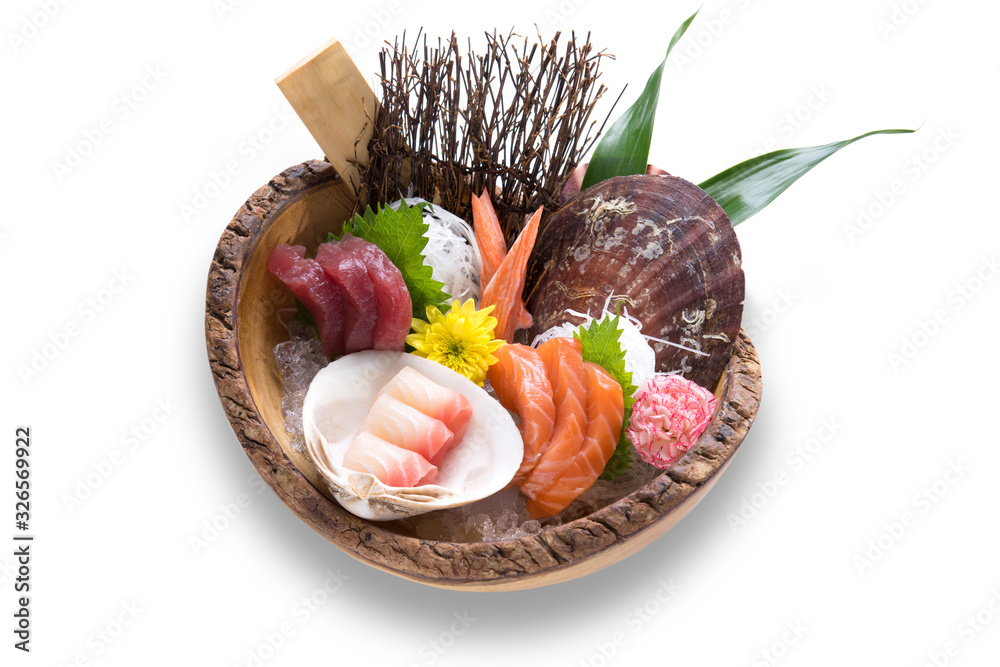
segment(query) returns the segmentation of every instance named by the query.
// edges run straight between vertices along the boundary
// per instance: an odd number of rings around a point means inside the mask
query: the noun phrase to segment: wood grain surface
[[[361,182],[359,167],[364,168],[369,162],[368,148],[379,103],[378,98],[341,43],[334,38],[315,51],[278,78],[276,82],[283,93],[337,172],[347,182],[359,186]]]

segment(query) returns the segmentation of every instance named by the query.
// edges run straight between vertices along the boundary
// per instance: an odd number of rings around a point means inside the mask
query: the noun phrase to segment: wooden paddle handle
[[[360,174],[354,159],[363,167],[368,163],[368,144],[372,135],[372,123],[379,106],[378,99],[340,41],[333,39],[315,51],[278,78],[276,82],[286,98],[324,152],[326,158],[345,182],[357,186],[360,182]]]

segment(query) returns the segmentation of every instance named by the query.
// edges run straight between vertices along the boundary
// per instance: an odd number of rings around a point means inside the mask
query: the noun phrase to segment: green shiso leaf
[[[770,203],[793,183],[821,162],[841,149],[863,138],[878,134],[893,134],[910,133],[915,130],[901,129],[887,129],[869,132],[847,140],[819,146],[779,150],[747,160],[724,171],[703,182],[699,185],[722,206],[734,226],[753,216]]]
[[[613,317],[609,314],[600,320],[594,320],[575,335],[581,342],[583,360],[601,365],[623,388],[624,409],[624,419],[616,448],[599,479],[613,481],[626,472],[632,465],[631,445],[626,434],[634,402],[633,395],[636,389],[632,382],[632,373],[625,370],[625,355],[620,343],[619,314]]]
[[[699,12],[695,12],[676,31],[669,45],[664,59],[648,79],[645,89],[636,101],[607,131],[595,150],[584,177],[581,190],[611,177],[641,174],[646,173],[650,146],[664,65],[672,49],[684,34]]]
[[[434,306],[444,310],[451,297],[443,290],[444,284],[433,279],[431,267],[427,264],[423,255],[427,242],[428,225],[424,222],[422,213],[423,203],[410,208],[405,201],[401,201],[398,209],[378,205],[377,213],[367,206],[363,216],[355,215],[354,219],[345,224],[343,231],[373,243],[386,253],[389,259],[400,271],[411,296],[414,317],[426,319],[426,306]]]

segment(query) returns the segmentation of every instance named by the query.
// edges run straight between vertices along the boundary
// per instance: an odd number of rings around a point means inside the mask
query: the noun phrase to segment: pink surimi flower
[[[661,469],[669,468],[688,451],[708,425],[716,406],[717,400],[708,390],[678,375],[665,375],[648,378],[634,404],[627,434],[643,461]]]

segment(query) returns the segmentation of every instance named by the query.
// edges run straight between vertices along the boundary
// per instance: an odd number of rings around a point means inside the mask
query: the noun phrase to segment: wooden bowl
[[[569,580],[615,563],[652,542],[684,517],[710,489],[742,443],[758,409],[762,386],[759,365],[753,345],[742,330],[733,354],[714,391],[720,402],[710,424],[696,444],[678,464],[637,491],[585,517],[524,538],[480,543],[463,543],[417,539],[391,523],[370,522],[353,516],[325,494],[317,472],[305,454],[292,449],[281,406],[282,382],[271,350],[288,336],[276,317],[276,309],[293,305],[292,297],[266,269],[266,258],[277,243],[297,243],[313,248],[328,231],[337,231],[353,210],[354,198],[328,162],[310,161],[285,170],[250,197],[223,232],[210,268],[207,290],[206,333],[209,362],[223,407],[242,446],[260,475],[291,510],[329,541],[358,560],[401,577],[439,587],[468,590],[502,590],[525,589]]]

